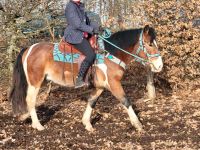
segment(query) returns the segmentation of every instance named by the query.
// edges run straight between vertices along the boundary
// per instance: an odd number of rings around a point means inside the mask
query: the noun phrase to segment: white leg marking
[[[44,128],[40,123],[37,116],[35,108],[36,100],[37,95],[39,91],[39,88],[36,88],[30,85],[29,84],[28,88],[26,100],[27,102],[28,110],[30,114],[32,121],[32,127],[35,128],[39,130],[43,130]]]
[[[25,57],[23,65],[25,74],[26,76],[27,81],[29,84],[29,81],[27,69],[27,60],[34,46],[35,46],[39,43],[35,43],[37,44],[32,45],[29,49],[26,56]]]
[[[140,122],[133,109],[132,106],[129,106],[128,110],[126,107],[126,109],[130,118],[130,120],[132,124],[138,131],[142,131],[142,124]]]
[[[153,78],[153,72],[149,69],[148,68],[147,80],[147,84],[146,88],[148,92],[148,98],[151,99],[155,99],[156,98],[156,94],[155,89]]]
[[[97,90],[93,92],[97,92],[93,95],[91,93],[89,100],[88,98],[88,103],[85,111],[83,115],[82,122],[85,126],[86,130],[87,130],[91,132],[95,131],[94,130],[91,124],[90,119],[92,112],[93,108],[92,110],[91,103],[91,101],[96,100],[100,95],[103,91],[103,89],[95,89]]]
[[[82,122],[85,126],[86,130],[90,131],[91,132],[95,131],[94,130],[90,122],[90,118],[92,113],[92,109],[90,105],[91,104],[87,104],[87,107],[83,115]]]
[[[155,99],[156,98],[155,85],[154,87],[153,83],[147,83],[147,87],[146,87],[148,91],[148,99]]]

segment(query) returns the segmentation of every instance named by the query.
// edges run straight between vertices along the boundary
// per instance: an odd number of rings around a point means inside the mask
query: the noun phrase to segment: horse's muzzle
[[[162,57],[160,56],[158,57],[156,58],[158,59],[154,59],[150,61],[150,65],[152,73],[153,72],[158,72],[162,71],[163,65]]]

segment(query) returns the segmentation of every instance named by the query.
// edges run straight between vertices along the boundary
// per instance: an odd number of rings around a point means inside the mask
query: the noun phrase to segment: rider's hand
[[[102,31],[106,30],[101,26],[97,27],[99,28],[94,28],[93,33],[96,34],[100,34],[104,32]]]
[[[98,35],[99,33],[99,28],[94,28],[93,30],[93,34]]]
[[[104,32],[105,29],[101,26],[99,26],[99,31],[100,33]]]

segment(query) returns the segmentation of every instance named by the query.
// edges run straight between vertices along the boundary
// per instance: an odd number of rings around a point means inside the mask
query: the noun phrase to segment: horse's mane
[[[133,46],[138,42],[139,38],[139,36],[141,32],[143,29],[144,28],[140,28],[136,29],[131,29],[115,32],[117,33],[112,34],[110,38],[106,39],[109,41],[121,48],[126,50],[128,48]],[[118,50],[118,49],[106,42],[104,42],[105,46],[105,50],[106,50],[112,54],[115,55],[115,54]],[[156,38],[156,34],[154,28],[150,27],[149,30],[149,34],[151,37],[151,42]]]
[[[155,41],[156,39],[156,32],[154,28],[150,27],[149,30],[148,34],[149,34],[151,38],[150,42],[152,43],[154,39]]]

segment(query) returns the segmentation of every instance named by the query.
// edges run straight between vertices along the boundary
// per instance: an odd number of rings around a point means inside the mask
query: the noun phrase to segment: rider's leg
[[[85,84],[83,80],[85,76],[85,75],[89,68],[93,63],[95,59],[96,55],[89,42],[89,41],[84,38],[80,44],[75,44],[74,47],[81,51],[86,57],[83,61],[80,68],[78,75],[77,75],[75,88],[78,88],[84,86]]]

